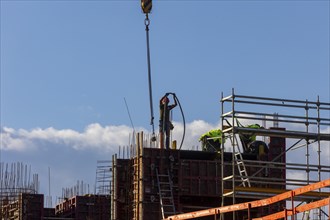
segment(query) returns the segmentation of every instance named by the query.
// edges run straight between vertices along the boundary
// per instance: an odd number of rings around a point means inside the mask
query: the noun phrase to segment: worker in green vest
[[[256,140],[256,135],[252,133],[253,134],[240,134],[240,139],[243,145],[243,148],[246,150],[247,149],[249,144]],[[263,128],[258,124],[251,124],[243,127],[247,128],[258,129]]]
[[[225,142],[224,141],[222,138],[222,131],[219,129],[213,129],[203,134],[199,139],[200,142],[201,140],[202,146],[202,150],[204,151],[219,152],[221,148],[221,144]]]

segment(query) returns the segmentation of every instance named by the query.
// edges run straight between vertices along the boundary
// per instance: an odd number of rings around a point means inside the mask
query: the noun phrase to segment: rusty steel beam
[[[330,186],[330,179],[327,179],[322,181],[312,184],[295,189],[275,196],[268,198],[260,200],[243,203],[230,205],[229,206],[219,207],[204,210],[175,215],[167,217],[167,218],[163,220],[176,220],[191,219],[199,217],[209,216],[224,213],[232,212],[236,211],[245,210],[249,208],[254,208],[258,207],[265,206],[288,199],[292,197],[292,195],[295,196],[299,195],[325,187]]]

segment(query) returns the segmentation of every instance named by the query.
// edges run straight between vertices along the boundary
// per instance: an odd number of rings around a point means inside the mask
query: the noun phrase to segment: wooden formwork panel
[[[97,195],[88,195],[84,196],[76,196],[66,200],[61,203],[57,205],[56,217],[68,217],[77,219],[81,220],[90,219],[96,219],[105,220],[110,218],[110,200],[109,196]]]
[[[171,179],[174,187],[173,194],[174,200],[177,201],[178,193],[177,194],[178,178],[178,170],[179,156],[179,152],[175,150],[166,150],[151,148],[144,148],[143,151],[142,164],[143,162],[143,216],[149,219],[161,219],[160,203],[158,191],[158,185],[157,183],[156,168],[160,174],[166,175],[170,172]]]
[[[55,208],[44,208],[44,217],[55,217]]]
[[[221,184],[222,186],[221,177],[221,171],[222,173],[221,163],[218,159],[214,160],[191,160],[185,159],[180,161],[180,187],[182,195],[187,195],[208,196],[213,197],[217,196],[221,196]],[[224,167],[224,177],[232,174],[232,168],[231,164],[227,163]],[[230,189],[232,185],[231,181],[225,181],[225,188]]]
[[[213,207],[219,206],[221,202],[221,182],[222,174],[221,159],[219,155],[215,153],[196,151],[188,151],[168,150],[152,148],[144,148],[140,146],[137,150],[137,154],[130,159],[117,159],[115,183],[116,191],[116,207],[117,219],[131,219],[135,220],[152,219],[160,219],[161,215],[156,170],[161,174],[166,174],[170,173],[173,185],[173,196],[175,203],[176,211],[182,212],[201,204],[206,206]],[[232,154],[228,152],[224,154],[225,165],[223,177],[232,175]],[[261,168],[255,167],[249,167],[247,170],[248,174],[252,174]],[[232,181],[224,181],[225,189],[232,189]],[[256,160],[256,157],[252,155],[243,155],[243,158],[249,160]],[[237,164],[234,165],[235,174],[238,175]],[[232,202],[232,198],[228,198],[228,205]],[[241,216],[246,216],[244,210]],[[248,200],[239,199],[243,202]],[[240,184],[239,180],[236,184]],[[258,175],[265,175],[261,173]]]
[[[221,185],[220,184],[221,174],[221,170],[220,163],[213,161],[188,160],[181,160],[180,163],[180,192],[182,195],[186,195],[215,196],[220,194]]]
[[[282,137],[269,137],[270,142],[269,145],[269,149],[268,160],[271,161],[285,163],[286,161],[286,153],[282,153],[286,151],[286,139]],[[283,179],[283,183],[285,183],[286,175],[286,170],[284,169],[275,169],[269,168],[269,172],[273,178],[278,178]],[[285,189],[287,187],[284,185],[276,185],[278,186],[273,186],[273,187],[281,189]],[[285,131],[285,128],[271,128],[269,129],[276,130],[280,130]]]
[[[22,220],[38,220],[43,218],[44,217],[43,213],[44,197],[43,195],[39,194],[21,194],[20,198],[19,199],[19,205],[21,214],[20,215]]]
[[[117,171],[112,173],[113,179],[113,183],[115,189],[112,193],[116,194],[114,195],[113,196],[114,200],[112,202],[114,203],[113,206],[115,210],[113,210],[113,215],[114,219],[130,219],[127,217],[131,216],[130,207],[132,199],[132,177],[131,161],[128,159],[116,159],[116,163],[114,167],[112,168],[116,170]]]

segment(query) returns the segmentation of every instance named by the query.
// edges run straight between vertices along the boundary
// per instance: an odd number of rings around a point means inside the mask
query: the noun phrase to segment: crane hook
[[[152,0],[141,0],[141,7],[143,11],[143,13],[147,14],[151,12],[152,6]]]

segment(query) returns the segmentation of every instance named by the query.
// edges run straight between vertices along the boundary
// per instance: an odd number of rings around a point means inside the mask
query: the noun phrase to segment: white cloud
[[[30,130],[20,129],[16,130],[8,127],[4,127],[1,132],[1,142],[2,150],[9,151],[22,151],[42,149],[52,146],[52,147],[57,146],[72,148],[76,150],[81,150],[88,149],[100,151],[112,151],[120,146],[125,146],[129,145],[132,132],[132,128],[125,125],[113,126],[114,125],[104,126],[97,123],[87,125],[83,132],[79,132],[71,129],[56,129],[52,127],[43,129],[41,128],[37,128]],[[186,124],[185,141],[184,139],[183,149],[190,149],[199,145],[199,138],[201,135],[209,130],[220,127],[220,124],[214,125],[201,120],[197,120]],[[180,144],[183,132],[183,123],[173,122],[175,128],[173,131],[173,140],[177,140],[178,144]],[[138,128],[137,131],[143,131],[146,133],[152,133],[143,128]]]
[[[125,146],[129,145],[132,134],[132,128],[125,125],[114,126],[114,125],[105,126],[95,123],[89,125],[81,132],[72,129],[36,128],[30,130],[22,129],[16,129],[5,127],[1,129],[1,157],[5,162],[16,161],[20,161],[32,165],[33,169],[40,175],[41,185],[41,193],[47,192],[47,167],[51,167],[52,171],[52,182],[59,183],[54,185],[52,188],[53,195],[60,196],[61,192],[61,187],[69,187],[77,182],[77,179],[84,180],[88,183],[94,183],[96,163],[97,160],[111,160],[112,154],[117,153],[119,146]],[[189,149],[199,144],[198,140],[200,135],[209,130],[219,126],[209,124],[203,121],[194,121],[186,125],[186,135],[184,149]],[[181,140],[183,128],[182,124],[174,122],[175,128],[172,136],[177,139],[178,145]],[[136,128],[137,131],[144,131],[147,137],[151,132],[143,128]]]
[[[117,126],[113,125],[103,126],[97,123],[86,126],[82,132],[71,129],[37,128],[29,130],[23,129],[15,129],[4,127],[1,130],[1,150],[4,152],[2,158],[8,161],[13,160],[17,160],[32,164],[31,165],[38,168],[37,172],[43,177],[42,184],[47,183],[47,170],[42,169],[48,166],[52,168],[52,174],[55,182],[62,183],[56,187],[64,186],[69,186],[60,177],[67,176],[67,182],[75,183],[77,179],[81,180],[87,178],[87,182],[94,183],[95,164],[96,160],[111,160],[111,155],[118,152],[118,146],[125,146],[129,145],[132,134],[132,128],[125,125],[121,125]],[[196,149],[196,146],[200,146],[199,137],[204,133],[212,129],[220,128],[220,123],[215,124],[211,124],[201,120],[196,120],[186,124],[186,131],[185,140],[182,149]],[[305,162],[305,149],[301,148],[297,150],[288,152],[287,160],[296,163]],[[174,126],[173,135],[173,139],[177,140],[178,148],[180,144],[183,132],[183,124],[178,122],[173,122]],[[322,164],[328,165],[330,154],[330,147],[328,142],[321,142],[322,160]],[[306,176],[306,172],[287,172],[287,179],[304,179]],[[145,135],[150,137],[151,132],[144,128],[136,128],[137,131],[144,131]],[[310,146],[315,154],[318,145],[314,144]],[[249,124],[249,121],[243,119],[242,124]],[[322,130],[326,134],[330,129]],[[57,196],[60,190],[55,190]],[[316,157],[314,154],[310,157]],[[303,161],[297,161],[298,158]],[[310,160],[315,164],[317,162]]]
[[[3,128],[0,135],[0,141],[1,149],[3,150],[7,150],[24,151],[24,149],[28,146],[31,148],[35,147],[33,143],[34,142],[32,142],[24,137],[16,137],[15,133],[16,133],[13,129],[7,128]]]
[[[3,150],[19,150],[21,151],[30,149],[40,148],[40,145],[44,146],[48,143],[62,145],[78,150],[86,149],[105,150],[117,149],[118,146],[124,146],[130,143],[129,137],[132,132],[131,128],[125,125],[115,126],[111,125],[107,126],[103,126],[97,123],[87,125],[83,132],[79,132],[71,129],[65,129],[59,130],[51,127],[45,129],[37,128],[30,130],[21,129],[17,130],[11,128],[3,127],[1,134],[1,145]],[[183,149],[190,149],[196,146],[200,145],[199,140],[200,135],[212,129],[219,128],[221,123],[215,124],[210,124],[202,120],[196,120],[186,124],[185,140],[183,145]],[[173,139],[177,140],[179,145],[181,141],[183,132],[183,124],[178,122],[173,122],[175,128],[173,131]],[[330,147],[323,143],[322,146],[322,157],[326,159],[330,156]],[[251,121],[242,119],[240,123],[245,124],[253,123]],[[329,128],[321,132],[325,133],[329,132]],[[136,130],[140,130],[147,131],[143,127]],[[313,150],[317,147],[314,143]]]
[[[87,126],[82,133],[71,129],[65,129],[59,130],[51,127],[45,129],[37,128],[30,130],[21,129],[17,130],[5,127],[1,131],[1,146],[2,150],[11,151],[22,151],[38,149],[53,145],[62,145],[79,150],[83,149],[110,150],[121,145],[127,145],[128,143],[129,133],[133,130],[129,127],[124,125],[118,126],[102,126],[99,124],[95,123]]]
[[[200,136],[211,129],[220,128],[220,125],[213,125],[201,120],[196,120],[194,121],[186,124],[185,138],[183,144],[182,149],[191,149],[195,147],[200,145],[199,140]],[[183,124],[181,123],[174,122],[173,139],[178,141],[178,145],[179,145],[182,139],[183,131]]]

